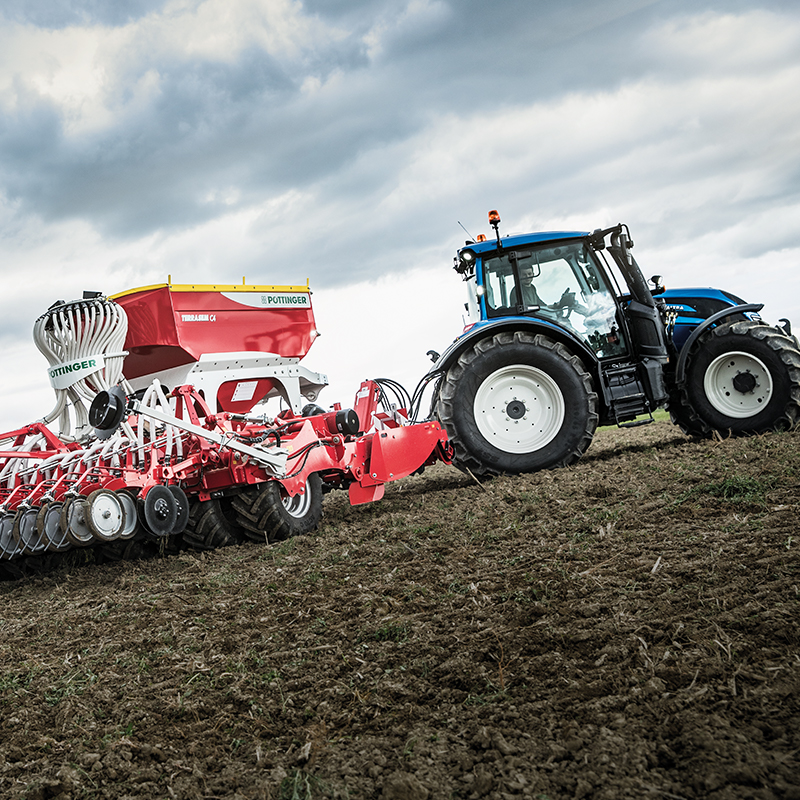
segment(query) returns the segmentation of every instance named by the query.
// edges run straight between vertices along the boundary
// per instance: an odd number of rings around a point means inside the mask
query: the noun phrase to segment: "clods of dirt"
[[[33,800],[176,798],[383,798],[387,800],[546,798],[657,798],[793,800],[800,798],[800,570],[800,432],[724,441],[689,441],[665,422],[630,431],[601,431],[584,459],[569,469],[480,482],[444,466],[391,485],[381,503],[350,508],[345,493],[328,495],[319,531],[271,547],[248,544],[202,554],[185,551],[149,559],[63,567],[51,574],[0,584],[0,796]]]

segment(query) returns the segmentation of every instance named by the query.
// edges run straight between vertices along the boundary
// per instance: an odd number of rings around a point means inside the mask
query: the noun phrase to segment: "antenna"
[[[460,221],[457,220],[458,225],[461,227],[470,239],[470,240],[475,241],[474,237],[473,237]]]

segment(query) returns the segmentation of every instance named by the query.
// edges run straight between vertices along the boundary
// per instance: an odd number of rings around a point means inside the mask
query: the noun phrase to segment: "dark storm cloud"
[[[278,59],[254,44],[224,59],[149,50],[145,41],[137,40],[108,74],[107,105],[115,112],[113,122],[98,130],[70,132],[63,110],[18,81],[15,106],[0,120],[0,177],[3,195],[22,213],[33,213],[48,221],[83,218],[108,237],[126,238],[199,224],[225,212],[257,204],[293,189],[314,191],[319,209],[349,198],[372,210],[395,187],[403,142],[419,134],[433,119],[454,115],[478,126],[506,108],[547,102],[571,92],[610,91],[650,75],[667,75],[673,65],[641,37],[642,31],[677,14],[698,12],[695,0],[632,0],[545,2],[432,2],[427,5],[383,1],[305,0],[303,11],[337,30],[328,39],[304,43],[299,54]],[[42,26],[89,20],[118,25],[124,17],[120,3],[48,3],[41,19],[25,18]],[[370,237],[382,239],[413,218],[413,204],[390,218],[369,218]],[[365,246],[363,239],[342,231],[333,233],[332,252],[349,253]],[[148,74],[157,75],[158,87],[144,104],[133,101],[134,90]],[[536,178],[559,193],[559,170],[566,166],[556,158]],[[500,171],[483,189],[508,195],[520,190]],[[432,235],[447,209],[414,221],[420,236]],[[131,19],[161,5],[142,2],[124,5]],[[703,9],[746,10],[748,3],[710,1]],[[580,172],[582,153],[573,154],[572,174]],[[308,79],[324,86],[318,91],[303,90]],[[308,238],[323,237],[325,225],[317,225]],[[28,7],[9,5],[12,19]],[[360,262],[366,272],[372,262],[369,253]]]
[[[49,219],[84,217],[115,235],[139,235],[158,228],[203,221],[219,213],[218,206],[206,196],[221,187],[237,186],[243,193],[243,201],[253,201],[253,195],[315,180],[341,163],[336,152],[357,146],[353,122],[364,116],[356,109],[306,108],[298,97],[297,79],[265,52],[250,48],[231,64],[198,61],[160,64],[160,89],[144,112],[129,113],[122,107],[117,123],[103,132],[67,137],[58,109],[52,101],[19,87],[16,112],[6,114],[0,123],[1,172],[7,198]],[[331,124],[323,142],[322,127]]]
[[[571,58],[553,51],[543,57],[530,47],[538,42],[553,46],[545,32],[558,29],[560,37],[571,34],[571,5],[555,12],[548,6],[509,3],[492,12],[482,3],[435,5],[417,21],[412,15],[396,20],[399,3],[362,3],[306,4],[308,9],[334,21],[359,19],[343,40],[309,47],[295,63],[281,63],[253,46],[230,61],[181,60],[145,52],[127,54],[108,95],[118,94],[116,122],[99,133],[67,134],[57,106],[28,88],[17,86],[17,108],[5,116],[0,134],[4,196],[47,220],[81,216],[112,236],[137,236],[156,229],[202,222],[221,212],[211,196],[221,187],[236,186],[242,204],[292,187],[301,188],[335,173],[366,149],[389,144],[419,129],[432,114],[469,111],[476,105],[517,102],[561,90],[536,73],[551,73],[554,58],[563,62],[559,74],[570,74]],[[159,89],[145,109],[126,110],[124,102],[146,71],[158,73]],[[328,80],[336,72],[343,76],[342,90],[304,97],[299,90],[305,78]],[[111,4],[49,5],[53,14],[68,12],[103,21]],[[381,42],[369,65],[361,37],[371,24],[381,28]]]

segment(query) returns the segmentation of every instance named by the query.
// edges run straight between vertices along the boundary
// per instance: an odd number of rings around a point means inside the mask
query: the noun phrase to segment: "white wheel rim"
[[[543,448],[555,438],[560,430],[565,417],[565,407],[563,395],[556,382],[546,373],[534,367],[525,365],[513,365],[499,369],[487,377],[480,386],[474,398],[473,411],[478,430],[487,441],[499,450],[510,453],[529,453]]]
[[[295,518],[302,518],[307,514],[311,506],[312,499],[310,487],[307,481],[303,492],[294,496],[283,496],[282,501],[283,505],[289,515]]]
[[[732,418],[748,418],[760,413],[768,404],[773,392],[773,382],[769,370],[761,360],[751,354],[739,351],[733,351],[717,357],[709,366],[704,377],[704,390],[710,404],[720,413]]]
[[[94,496],[87,512],[91,522],[91,529],[99,537],[105,540],[111,540],[118,538],[123,529],[125,521],[125,512],[121,501],[117,495],[110,491],[104,491]]]
[[[126,540],[131,538],[135,535],[138,524],[138,520],[136,504],[134,498],[129,494],[125,492],[119,492],[118,496],[125,512],[125,524],[120,533],[119,538]]]

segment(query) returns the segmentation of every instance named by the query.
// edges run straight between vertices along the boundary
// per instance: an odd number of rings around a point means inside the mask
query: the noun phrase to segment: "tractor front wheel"
[[[737,435],[790,429],[800,420],[800,353],[794,340],[772,327],[751,321],[738,321],[713,328],[700,338],[687,362],[684,386],[674,391],[669,408],[673,422],[689,434],[707,436],[714,432]]]
[[[598,421],[596,393],[581,361],[563,346],[544,336],[517,331],[500,333],[474,343],[447,372],[439,392],[437,412],[455,451],[455,465],[479,475],[529,472],[573,463],[585,452],[592,440]]]

